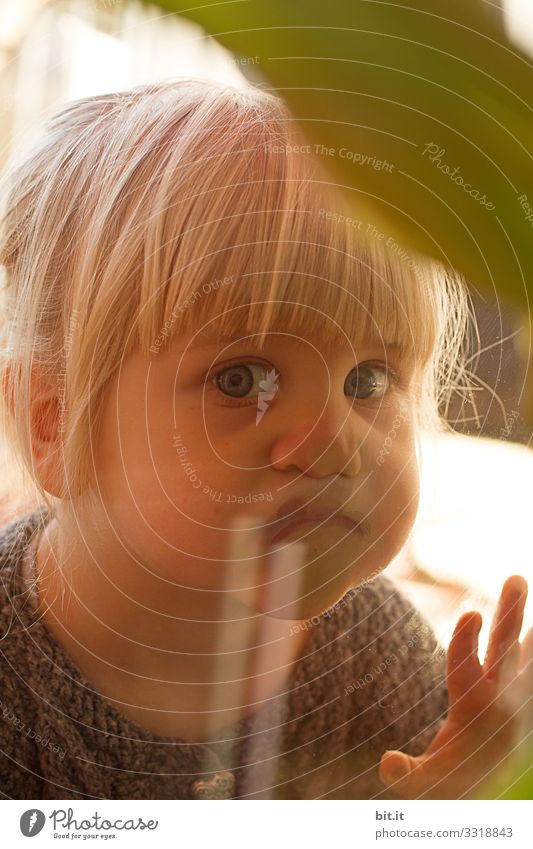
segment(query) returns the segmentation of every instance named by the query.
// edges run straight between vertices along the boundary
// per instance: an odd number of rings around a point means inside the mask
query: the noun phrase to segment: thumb
[[[402,789],[410,784],[409,780],[414,772],[420,765],[420,759],[395,750],[393,751],[386,751],[382,756],[379,769],[379,775],[382,781],[387,785],[393,785],[392,789],[402,795]]]

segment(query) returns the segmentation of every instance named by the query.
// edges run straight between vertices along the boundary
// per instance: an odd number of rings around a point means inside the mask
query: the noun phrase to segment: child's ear
[[[38,368],[34,367],[31,380],[31,397],[29,421],[31,432],[31,447],[34,471],[43,489],[52,495],[59,497],[61,488],[62,474],[62,460],[61,453],[62,431],[60,419],[61,406],[59,384],[57,380],[41,373]]]
[[[30,381],[30,405],[29,418],[32,471],[39,481],[44,490],[59,498],[63,479],[61,454],[60,399],[59,385],[58,381],[47,376],[34,363]],[[5,405],[9,408],[12,415],[14,415],[14,399],[9,387],[16,365],[12,364],[2,370],[1,388]]]

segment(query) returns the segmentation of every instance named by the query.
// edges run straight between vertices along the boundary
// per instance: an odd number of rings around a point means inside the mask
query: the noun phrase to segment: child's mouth
[[[275,529],[270,532],[266,532],[269,548],[276,544],[279,541],[297,530],[302,529],[306,526],[319,530],[322,528],[328,528],[335,525],[345,529],[353,533],[359,529],[359,523],[347,516],[340,514],[335,515],[321,514],[317,515],[294,516],[277,523]]]

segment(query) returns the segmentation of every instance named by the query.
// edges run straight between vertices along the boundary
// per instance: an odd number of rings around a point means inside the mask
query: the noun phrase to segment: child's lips
[[[331,591],[334,595],[337,590],[324,590],[325,585],[338,587],[335,601],[341,596],[339,590],[343,587],[342,570],[335,569],[334,560],[320,556],[320,551],[342,542],[324,534],[321,544],[316,538],[309,546],[304,534],[309,531],[313,535],[320,532],[321,527],[330,532],[332,527],[337,527],[346,539],[351,539],[363,532],[363,527],[353,517],[341,512],[300,510],[269,525],[265,525],[262,542],[263,551],[267,555],[261,562],[259,574],[254,586],[254,608],[264,614],[277,619],[306,619],[333,603],[324,601]]]
[[[279,540],[304,525],[309,524],[325,528],[334,525],[344,528],[352,533],[359,530],[360,522],[360,518],[356,519],[341,513],[333,514],[330,512],[323,512],[319,513],[310,511],[300,511],[297,515],[293,515],[275,523],[275,527],[267,533],[268,542],[269,548]]]

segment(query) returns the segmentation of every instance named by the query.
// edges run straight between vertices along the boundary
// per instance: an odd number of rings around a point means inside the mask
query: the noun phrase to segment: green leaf
[[[350,213],[406,247],[432,256],[459,269],[482,296],[510,298],[527,310],[532,292],[533,200],[533,65],[526,55],[509,41],[495,6],[478,0],[451,0],[438,4],[431,0],[328,0],[247,0],[187,3],[176,0],[156,0],[160,6],[194,20],[232,52],[252,59],[264,77],[266,86],[282,96],[332,176]]]

